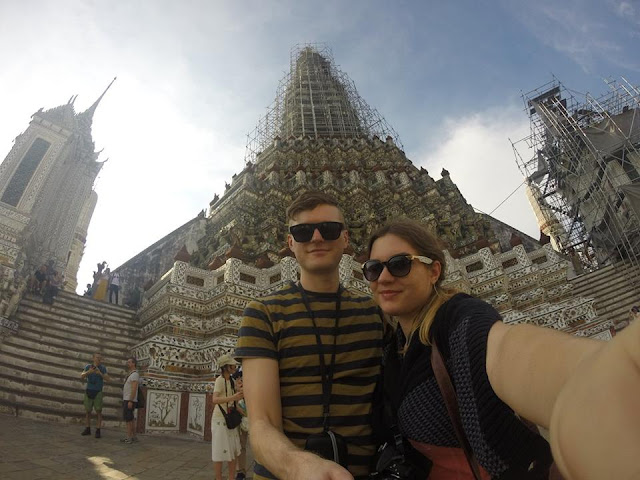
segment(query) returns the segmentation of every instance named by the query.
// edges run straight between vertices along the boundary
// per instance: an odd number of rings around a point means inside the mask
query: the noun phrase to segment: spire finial
[[[104,91],[92,105],[84,112],[82,113],[88,115],[90,119],[91,119],[98,105],[104,96],[115,81],[118,77],[114,77],[114,78],[106,88]]]

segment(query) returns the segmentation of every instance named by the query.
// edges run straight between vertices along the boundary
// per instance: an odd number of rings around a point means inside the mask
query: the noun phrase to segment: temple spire
[[[366,103],[358,93],[354,82],[335,65],[331,51],[326,45],[318,44],[296,45],[291,51],[290,70],[279,86],[274,103],[269,107],[266,116],[259,120],[258,125],[254,131],[248,135],[245,163],[254,162],[259,154],[281,139],[286,140],[295,138],[347,140],[382,139],[390,137],[398,148],[402,148],[398,135],[377,111]]]
[[[87,116],[89,120],[90,121],[91,121],[94,113],[98,106],[100,102],[111,86],[115,81],[118,77],[114,77],[114,78],[104,91],[92,105],[84,112],[80,115]]]

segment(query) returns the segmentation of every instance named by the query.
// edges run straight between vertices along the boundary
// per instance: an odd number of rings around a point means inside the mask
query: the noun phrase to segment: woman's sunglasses
[[[311,241],[312,238],[316,229],[318,230],[324,240],[328,241],[337,240],[339,237],[344,227],[343,223],[330,221],[329,222],[297,224],[289,227],[289,231],[297,243],[298,242],[303,243]]]
[[[418,260],[423,263],[429,265],[433,263],[432,259],[426,256],[403,254],[391,256],[388,261],[384,262],[377,260],[369,260],[362,265],[362,270],[365,278],[371,282],[377,281],[384,269],[386,267],[390,274],[395,277],[403,277],[409,274],[411,270],[413,260]]]

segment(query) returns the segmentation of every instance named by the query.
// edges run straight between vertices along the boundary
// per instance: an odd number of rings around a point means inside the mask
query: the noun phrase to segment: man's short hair
[[[286,211],[287,221],[293,220],[295,216],[304,211],[312,210],[321,205],[330,205],[334,206],[340,210],[340,207],[337,200],[329,194],[318,191],[307,191],[296,198],[289,206]]]

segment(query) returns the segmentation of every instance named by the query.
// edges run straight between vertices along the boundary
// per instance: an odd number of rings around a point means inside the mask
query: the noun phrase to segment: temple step
[[[632,281],[633,275],[639,276],[637,267],[622,264],[610,265],[574,278],[570,281],[573,286],[572,296],[577,296],[594,298],[596,310],[598,317],[602,317],[612,321],[615,325],[629,319],[629,305],[640,304],[640,298],[637,291],[633,288]]]
[[[95,352],[101,353],[112,381],[104,385],[103,410],[104,425],[110,427],[121,426],[122,386],[126,378],[126,359],[134,345],[139,342],[140,329],[135,315],[135,311],[61,291],[53,305],[44,304],[38,295],[26,294],[13,319],[20,325],[15,335],[5,337],[0,345],[0,412],[42,420],[83,424],[85,415],[82,402],[85,385],[79,377],[85,365],[90,363]]]

